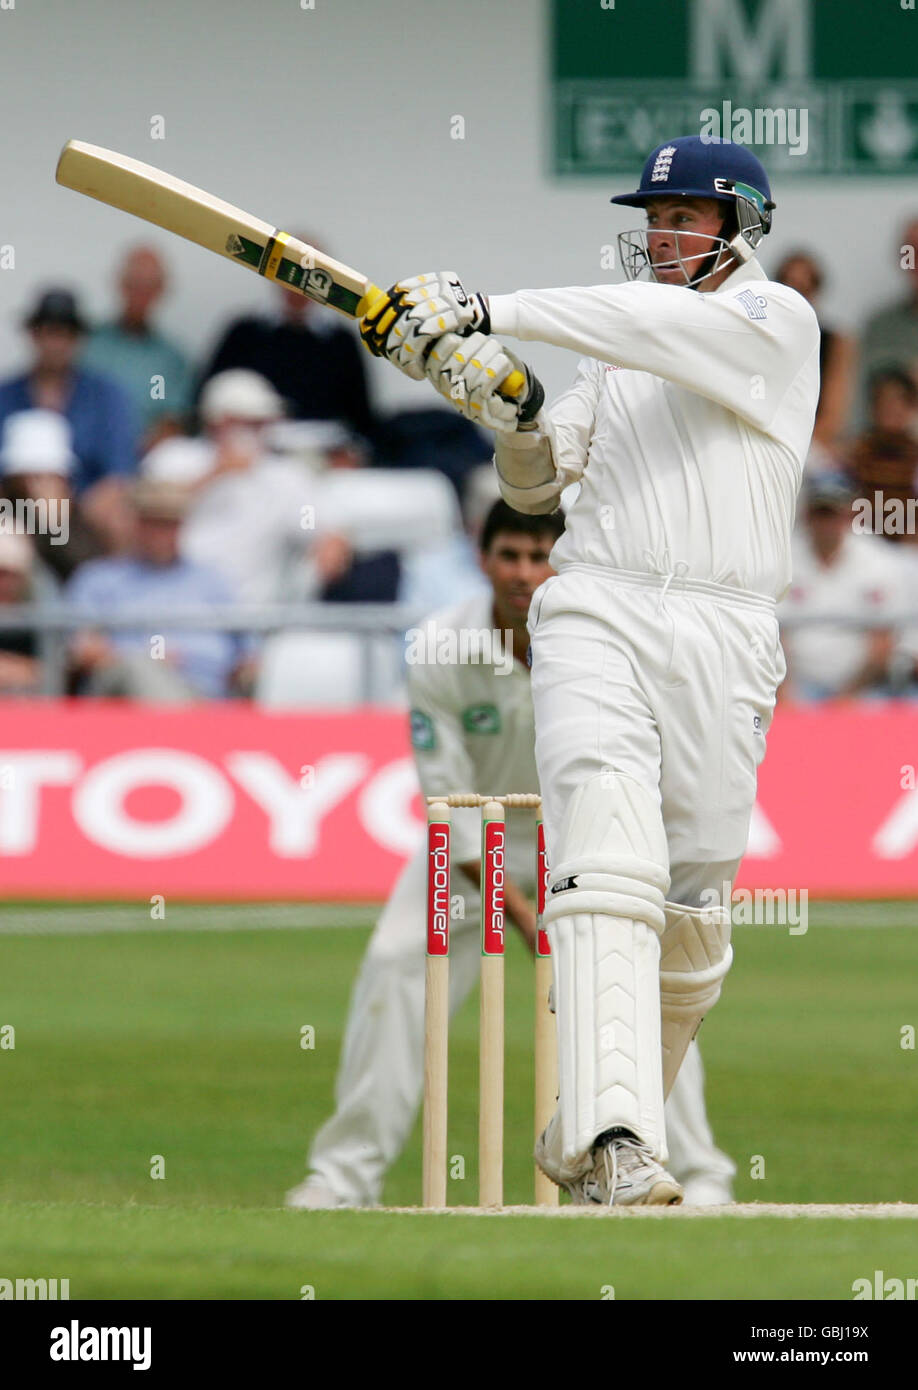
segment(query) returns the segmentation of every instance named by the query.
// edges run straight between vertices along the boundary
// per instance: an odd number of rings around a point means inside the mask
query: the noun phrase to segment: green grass
[[[0,1209],[3,1268],[31,1275],[69,1277],[71,1298],[236,1299],[301,1299],[312,1289],[315,1299],[596,1299],[614,1294],[615,1299],[851,1299],[853,1281],[879,1268],[904,1275],[915,1271],[915,1237],[913,1221],[761,1218],[553,1219],[530,1216],[495,1218],[356,1212],[296,1213],[242,1209],[25,1204]]]
[[[0,1275],[70,1277],[72,1297],[296,1297],[306,1283],[321,1297],[600,1297],[601,1285],[614,1284],[617,1297],[850,1297],[851,1281],[876,1269],[914,1277],[915,1228],[912,1222],[716,1218],[592,1220],[401,1216],[382,1213],[287,1213],[279,1209],[284,1190],[302,1177],[308,1140],[329,1111],[349,991],[367,938],[366,928],[292,927],[290,908],[170,909],[168,924],[154,928],[131,908],[98,909],[97,932],[86,933],[88,910],[65,907],[6,909],[0,914],[0,1025],[15,1026],[15,1049],[0,1048]],[[738,1161],[737,1200],[776,1202],[918,1202],[918,1175],[913,1160],[918,1054],[900,1046],[901,1028],[918,1022],[918,927],[857,925],[884,918],[879,905],[837,914],[843,927],[816,925],[797,938],[778,928],[735,928],[736,959],[722,1000],[703,1028],[709,1110],[718,1141]],[[515,942],[508,961],[506,1201],[531,1202],[531,971]],[[475,1203],[477,1012],[473,996],[452,1029],[450,1153],[466,1156],[466,1181],[450,1183],[451,1202]],[[418,1130],[386,1183],[388,1205],[415,1205],[420,1192]],[[372,921],[369,910],[311,908],[309,921]],[[300,1049],[300,1028],[315,1028],[315,1050]],[[155,1154],[165,1160],[164,1180],[149,1176]],[[750,1176],[756,1155],[764,1158],[764,1179]],[[831,909],[820,908],[810,923],[835,920]]]

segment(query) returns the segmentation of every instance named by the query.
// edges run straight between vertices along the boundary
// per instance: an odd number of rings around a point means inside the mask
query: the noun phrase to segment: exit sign
[[[551,24],[555,171],[562,175],[635,174],[653,146],[680,135],[709,133],[750,145],[772,174],[813,176],[914,175],[918,168],[918,6],[914,0],[552,0]]]

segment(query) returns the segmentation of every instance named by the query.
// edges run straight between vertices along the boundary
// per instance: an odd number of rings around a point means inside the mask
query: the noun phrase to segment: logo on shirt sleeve
[[[466,732],[477,734],[487,734],[491,735],[499,733],[501,729],[501,721],[499,712],[496,706],[492,704],[478,704],[466,708],[462,714],[462,723]]]
[[[433,721],[425,712],[413,708],[410,712],[410,734],[412,747],[417,751],[432,751],[436,745],[436,739]]]
[[[747,289],[734,296],[742,305],[749,318],[753,320],[763,320],[767,318],[767,298],[755,295],[752,290]]]

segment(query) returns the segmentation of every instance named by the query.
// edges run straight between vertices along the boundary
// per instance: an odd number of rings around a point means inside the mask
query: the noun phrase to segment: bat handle
[[[372,302],[385,294],[381,287],[371,282],[367,282],[365,291],[354,312],[353,317],[359,320],[365,316]]]
[[[526,384],[526,378],[524,373],[518,370],[514,370],[502,381],[499,391],[500,395],[511,400],[516,398],[524,391]]]

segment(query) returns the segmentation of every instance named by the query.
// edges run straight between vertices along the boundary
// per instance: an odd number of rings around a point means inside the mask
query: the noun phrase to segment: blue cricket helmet
[[[773,204],[767,173],[758,157],[745,146],[717,138],[694,135],[679,137],[656,147],[645,162],[639,188],[633,193],[613,196],[611,203],[643,208],[650,198],[665,194],[716,199],[734,205],[737,211],[738,229],[746,234],[758,224],[759,238],[770,230]]]
[[[703,260],[701,254],[685,258],[676,251],[688,286],[697,286],[719,267],[725,254],[730,254],[741,263],[752,257],[762,237],[770,231],[774,204],[766,171],[756,155],[745,146],[715,137],[682,136],[655,147],[644,165],[638,190],[610,198],[611,203],[643,208],[650,199],[664,195],[713,199],[726,204],[720,238],[711,238],[712,258]],[[645,231],[619,234],[623,268],[629,280],[647,272],[654,275]],[[684,259],[703,263],[694,274],[689,274]],[[691,234],[681,233],[677,235],[691,244]]]

